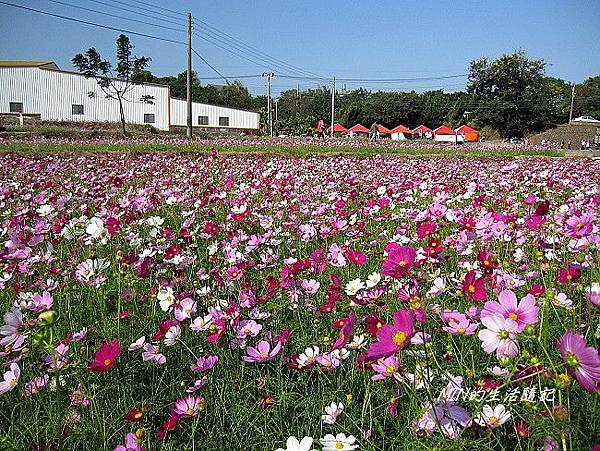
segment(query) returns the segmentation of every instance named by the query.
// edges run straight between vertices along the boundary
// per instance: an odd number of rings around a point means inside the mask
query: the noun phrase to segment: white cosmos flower
[[[134,351],[140,349],[144,346],[146,339],[146,338],[144,335],[137,340],[132,343],[128,346],[128,351]]]
[[[320,441],[324,451],[355,450],[359,448],[359,444],[355,444],[356,438],[352,435],[347,436],[343,433],[338,433],[335,437],[331,434],[326,434],[325,437],[321,438]]]
[[[345,285],[345,291],[347,295],[352,296],[356,295],[358,292],[365,288],[365,286],[364,282],[362,282],[360,278],[359,278],[352,280]]]
[[[275,451],[315,451],[311,449],[313,442],[313,437],[304,437],[300,442],[295,436],[290,436],[286,442],[286,449],[279,448]]]
[[[489,405],[483,406],[482,411],[475,417],[474,421],[478,424],[483,426],[487,426],[493,429],[502,425],[511,418],[511,413],[506,409],[504,405],[500,404],[493,408]]]
[[[320,350],[318,346],[314,346],[312,347],[307,347],[303,353],[299,355],[297,360],[300,365],[304,366],[308,366],[315,363],[316,359],[320,354]]]
[[[366,340],[366,336],[363,334],[359,334],[361,335],[355,335],[353,338],[352,342],[347,344],[346,346],[348,349],[352,349],[357,350],[362,348],[366,346],[367,344]]]
[[[342,412],[344,409],[343,403],[335,404],[337,403],[333,402],[331,404],[325,407],[325,413],[322,417],[322,421],[327,424],[333,424],[336,422],[337,418]]]
[[[91,218],[86,227],[86,232],[92,239],[102,241],[106,239],[108,235],[108,231],[105,227],[103,221],[97,217]]]
[[[159,302],[161,309],[166,312],[171,307],[175,300],[175,296],[171,287],[167,287],[165,288],[161,288],[157,295],[157,298]]]
[[[180,326],[176,325],[174,325],[169,328],[165,335],[164,342],[165,346],[173,346],[177,340],[178,340],[181,335],[181,330]]]
[[[46,216],[50,214],[51,214],[54,209],[53,207],[47,204],[42,204],[44,205],[39,206],[36,210],[39,216]]]
[[[377,272],[372,272],[368,277],[366,283],[366,287],[368,288],[372,288],[376,286],[381,280],[381,275]]]

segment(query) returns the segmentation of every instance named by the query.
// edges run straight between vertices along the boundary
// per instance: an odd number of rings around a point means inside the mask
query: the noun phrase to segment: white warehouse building
[[[88,78],[77,72],[61,70],[53,61],[0,61],[0,115],[15,115],[20,113],[47,121],[116,122],[120,122],[119,104],[116,100],[108,99],[94,78]],[[139,85],[133,85],[126,95],[123,104],[126,122],[132,124],[146,124],[165,131],[180,127],[185,127],[187,122],[187,106],[185,100],[170,97],[170,86],[150,83],[146,83]],[[259,132],[259,112],[193,102],[192,115],[194,127],[205,130]],[[125,83],[116,79],[114,83]]]

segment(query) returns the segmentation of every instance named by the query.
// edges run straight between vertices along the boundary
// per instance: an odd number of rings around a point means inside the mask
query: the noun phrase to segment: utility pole
[[[275,99],[275,123],[279,122],[278,121],[278,106],[279,98]]]
[[[575,90],[576,85],[575,83],[572,87],[572,92],[570,109],[569,124],[573,121],[572,120],[574,106]]]
[[[333,139],[334,135],[334,131],[335,111],[335,98],[336,84],[336,80],[334,76],[333,78],[332,92],[331,107],[331,136]]]
[[[190,139],[192,138],[192,13],[188,11],[187,48],[187,138]]]
[[[265,72],[261,75],[264,77],[266,76],[268,80],[268,121],[269,125],[270,137],[273,137],[273,122],[272,117],[271,96],[271,80],[274,75],[274,73],[270,72]]]

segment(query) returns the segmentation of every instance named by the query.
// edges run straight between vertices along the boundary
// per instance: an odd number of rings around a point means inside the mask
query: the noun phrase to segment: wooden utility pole
[[[570,109],[569,124],[573,121],[572,120],[574,106],[575,90],[576,85],[575,83],[572,87],[572,92]]]
[[[271,80],[274,75],[274,73],[270,72],[265,72],[261,75],[264,77],[267,77],[268,81],[268,100],[267,98],[268,103],[267,107],[268,111],[268,118],[270,137],[273,137],[273,127],[271,99]]]
[[[332,91],[331,106],[331,136],[333,139],[334,135],[335,112],[335,98],[336,84],[336,80],[334,76],[333,79]]]
[[[187,138],[190,139],[192,138],[192,123],[193,125],[192,116],[192,13],[188,11],[187,48]]]

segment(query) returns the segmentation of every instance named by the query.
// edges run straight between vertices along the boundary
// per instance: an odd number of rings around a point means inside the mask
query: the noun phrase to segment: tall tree
[[[545,63],[543,59],[529,59],[524,52],[520,51],[510,54],[504,54],[494,61],[484,57],[471,62],[468,86],[468,91],[473,97],[476,102],[474,115],[477,122],[482,125],[489,125],[498,130],[503,137],[523,137],[526,133],[539,131],[546,126],[550,107],[550,100],[549,93],[546,88]]]
[[[126,95],[136,84],[140,84],[141,73],[149,64],[152,58],[132,56],[133,46],[126,35],[122,34],[117,38],[116,66],[113,71],[113,65],[107,60],[103,59],[95,48],[90,48],[83,54],[77,54],[72,60],[73,65],[86,77],[95,79],[107,98],[114,99],[118,101],[123,133],[126,134],[126,126],[123,102]],[[144,96],[139,101],[152,103],[154,99]]]

